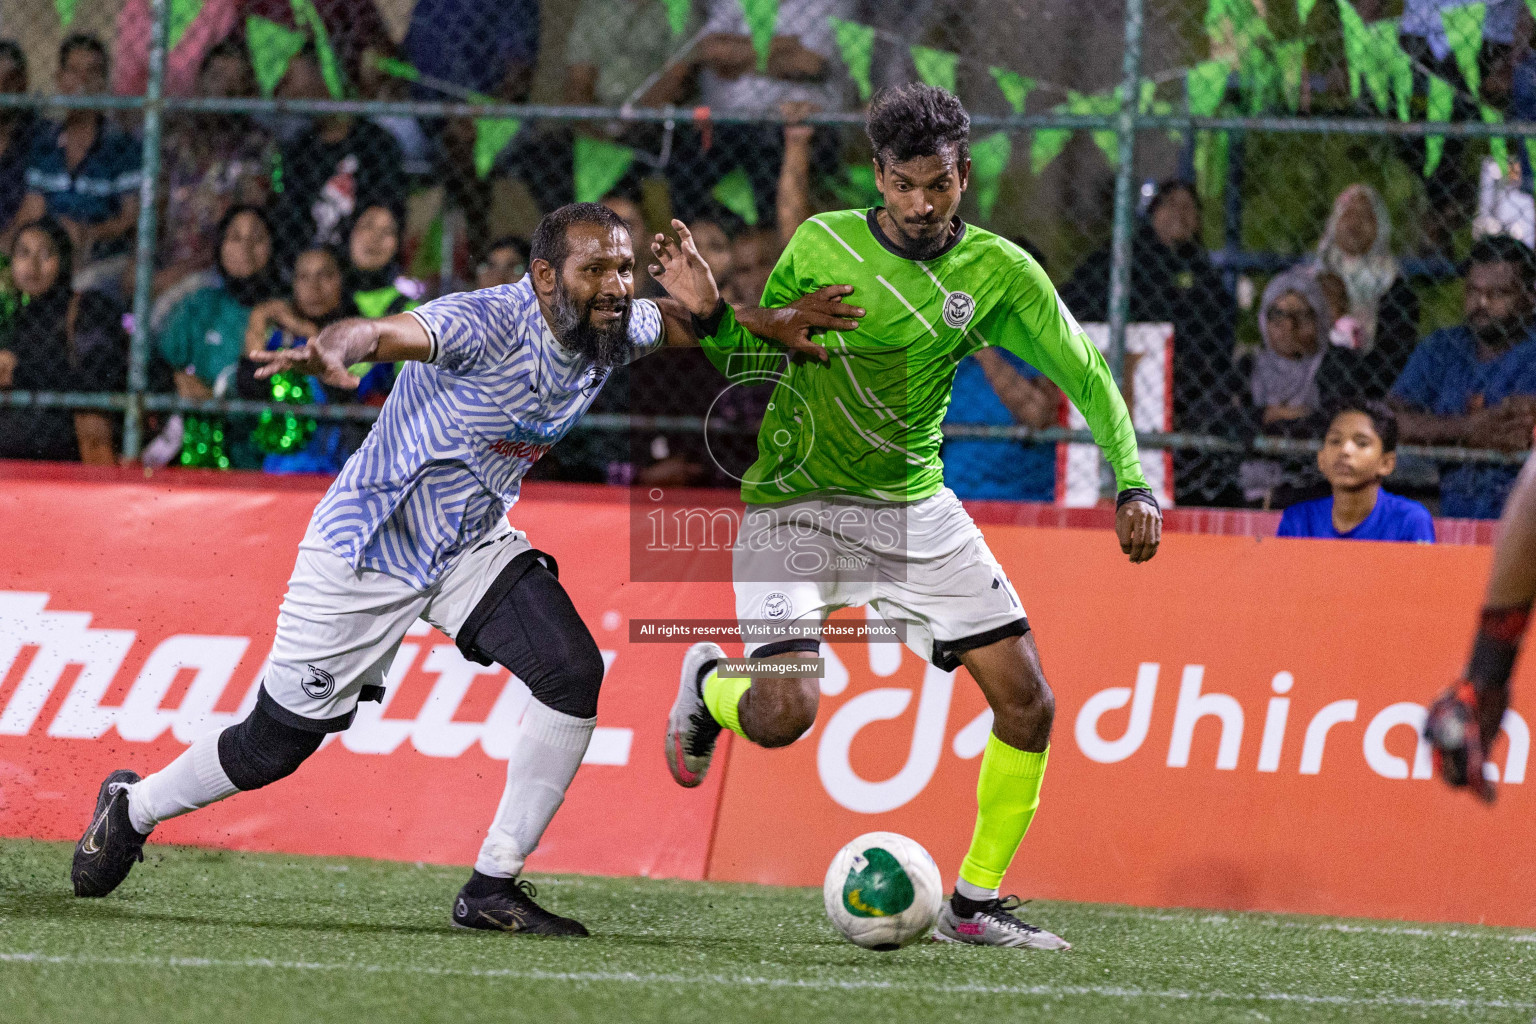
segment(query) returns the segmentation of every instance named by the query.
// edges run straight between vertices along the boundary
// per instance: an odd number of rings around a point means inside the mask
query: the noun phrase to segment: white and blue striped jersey
[[[432,585],[453,557],[485,535],[517,500],[523,475],[585,412],[611,373],[561,345],[546,326],[529,277],[516,284],[445,296],[412,311],[430,337],[433,349],[427,362],[407,362],[365,442],[348,461],[314,512],[314,525],[332,549],[355,568],[379,570],[424,590]],[[653,351],[663,343],[663,320],[654,302],[635,300],[628,329],[634,358]]]

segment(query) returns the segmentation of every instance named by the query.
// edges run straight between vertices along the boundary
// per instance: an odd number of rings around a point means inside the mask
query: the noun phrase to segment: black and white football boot
[[[1022,904],[1017,895],[982,901],[973,901],[955,896],[943,903],[933,935],[936,941],[990,946],[1052,950],[1068,950],[1071,945],[1056,935],[1022,920],[1014,914]]]
[[[103,897],[115,890],[127,876],[133,864],[143,860],[143,847],[147,836],[136,831],[131,823],[128,810],[128,787],[141,780],[138,774],[128,770],[118,770],[110,774],[101,785],[91,822],[74,849],[71,872],[74,893],[78,897]]]
[[[550,913],[533,901],[538,891],[530,881],[515,879],[495,879],[476,873],[457,895],[453,904],[451,923],[455,928],[488,930],[547,936],[585,937],[590,933],[579,921]]]
[[[712,716],[704,701],[700,679],[701,670],[710,663],[725,658],[725,652],[715,643],[701,642],[691,646],[685,655],[681,667],[678,694],[670,712],[665,739],[666,760],[673,778],[681,786],[694,788],[703,782],[722,727]]]

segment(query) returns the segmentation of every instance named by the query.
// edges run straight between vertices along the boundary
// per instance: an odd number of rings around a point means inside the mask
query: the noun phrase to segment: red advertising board
[[[1502,799],[1489,810],[1431,780],[1416,728],[1425,700],[1460,669],[1486,568],[1488,549],[1255,539],[1256,520],[1229,513],[1172,512],[1162,554],[1145,567],[1126,564],[1100,511],[980,506],[973,510],[1026,604],[1058,702],[1054,744],[1041,811],[1005,885],[1022,896],[1536,925],[1536,867],[1523,852],[1536,797],[1526,777],[1536,669],[1523,666],[1498,763]],[[115,472],[49,471],[0,466],[0,836],[77,837],[101,776],[114,767],[156,770],[203,731],[236,719],[253,694],[293,555],[322,483],[212,474],[166,474],[147,481]],[[632,514],[624,491],[533,485],[511,519],[561,562],[561,577],[609,662],[593,747],[531,868],[816,885],[834,849],[860,832],[890,828],[922,841],[951,879],[971,833],[977,763],[988,727],[984,703],[966,673],[941,674],[898,645],[830,646],[820,719],[808,736],[782,751],[729,744],[702,790],[680,790],[668,778],[660,747],[681,645],[630,642],[630,619],[728,619],[734,610],[729,583],[632,583],[631,545],[649,507]],[[334,738],[293,778],[164,825],[163,840],[235,848],[469,864],[502,788],[506,741],[527,692],[506,672],[466,663],[445,637],[425,630],[407,637],[383,707],[367,704],[353,729]],[[1486,540],[1487,528],[1445,523],[1463,540]]]

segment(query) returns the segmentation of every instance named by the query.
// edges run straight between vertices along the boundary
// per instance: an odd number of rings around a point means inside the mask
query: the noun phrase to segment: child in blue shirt
[[[1432,517],[1422,504],[1381,490],[1381,482],[1395,470],[1398,425],[1394,412],[1380,401],[1347,402],[1332,418],[1324,443],[1317,457],[1318,468],[1333,488],[1332,496],[1294,505],[1284,511],[1277,536],[1433,543],[1435,539]]]

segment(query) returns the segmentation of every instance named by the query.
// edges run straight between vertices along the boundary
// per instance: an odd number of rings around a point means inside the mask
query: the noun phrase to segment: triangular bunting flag
[[[1113,93],[1083,95],[1069,91],[1068,108],[1070,113],[1087,116],[1105,116],[1118,113],[1124,90],[1117,87]],[[1117,133],[1112,130],[1092,132],[1092,139],[1104,154],[1111,167],[1119,167],[1119,142]]]
[[[306,33],[288,29],[264,18],[250,15],[246,20],[247,42],[258,87],[264,97],[271,97],[293,58],[303,49],[308,37]]]
[[[77,4],[77,0],[54,0],[54,5],[62,28],[67,29],[72,25]]]
[[[1070,139],[1072,131],[1064,129],[1039,129],[1034,132],[1031,144],[1031,170],[1033,175],[1039,176],[1048,165],[1058,157]],[[1063,104],[1052,109],[1052,113],[1060,114],[1069,112]]]
[[[1452,85],[1437,76],[1431,75],[1428,79],[1429,89],[1426,114],[1426,122],[1449,122],[1452,113],[1456,91]],[[1426,177],[1432,175],[1441,161],[1444,152],[1445,138],[1441,136],[1427,136],[1426,141],[1426,161],[1423,173]]]
[[[872,94],[871,70],[875,31],[873,27],[829,16],[828,21],[834,31],[835,40],[843,62],[857,86],[861,101],[867,102]]]
[[[1502,175],[1506,178],[1509,176],[1509,159],[1507,141],[1503,136],[1494,136],[1489,138],[1490,152],[1498,164]],[[1502,124],[1505,119],[1502,113],[1493,107],[1482,105],[1481,112],[1483,122],[1490,124]]]
[[[1305,26],[1318,0],[1297,0],[1297,4],[1298,18],[1301,25]]]
[[[915,45],[910,47],[911,56],[919,78],[926,84],[945,89],[953,93],[956,88],[958,54]]]
[[[758,57],[758,72],[766,72],[772,40],[775,32],[778,14],[778,0],[737,0],[745,18],[753,45]]]
[[[1187,104],[1190,115],[1201,117],[1213,116],[1219,108],[1226,94],[1231,70],[1222,61],[1210,60],[1197,65],[1186,73]]]
[[[374,60],[375,66],[384,73],[411,82],[418,82],[421,74],[410,64],[394,58],[376,56]]]
[[[1023,114],[1028,95],[1036,84],[1035,80],[1021,75],[1015,72],[998,67],[990,67],[989,71],[1016,115]]]
[[[667,12],[669,27],[674,41],[680,38],[686,30],[691,16],[691,0],[664,0]]]
[[[1279,96],[1281,89],[1281,72],[1273,63],[1263,48],[1253,47],[1242,52],[1240,63],[1240,76],[1247,103],[1248,116],[1258,116],[1271,106],[1271,101]]]
[[[575,198],[577,202],[596,202],[602,199],[624,175],[635,158],[635,151],[628,147],[584,136],[577,136],[574,145]]]
[[[1348,72],[1350,94],[1352,98],[1358,101],[1361,95],[1362,70],[1369,48],[1368,34],[1363,20],[1352,4],[1351,0],[1337,0],[1343,33]]]
[[[1299,39],[1275,46],[1275,61],[1279,69],[1281,91],[1287,107],[1293,113],[1299,111],[1305,65],[1307,40]]]
[[[518,132],[521,124],[520,120],[513,118],[480,118],[475,121],[476,133],[474,151],[474,161],[477,178],[484,179],[488,176],[494,164],[495,159]]]
[[[1470,92],[1475,96],[1480,94],[1480,77],[1479,58],[1482,48],[1484,24],[1488,7],[1483,2],[1459,7],[1443,8],[1440,12],[1443,27],[1459,68]]]
[[[332,99],[343,99],[346,95],[346,83],[341,64],[330,43],[326,27],[312,0],[290,0],[296,26],[307,27],[314,37],[322,74]]]
[[[1001,176],[1007,168],[1012,152],[1012,144],[1007,132],[998,131],[972,144],[971,149],[972,173],[974,177],[977,203],[983,218],[990,218],[997,201]]]
[[[1388,116],[1392,111],[1391,85],[1393,69],[1401,50],[1397,40],[1399,24],[1395,18],[1373,22],[1365,27],[1364,52],[1361,56],[1360,73],[1379,112]]]
[[[711,192],[712,196],[726,209],[733,213],[749,226],[757,226],[759,215],[756,200],[750,179],[745,170],[739,166],[717,182]]]
[[[168,48],[173,50],[201,11],[204,0],[170,0]]]

